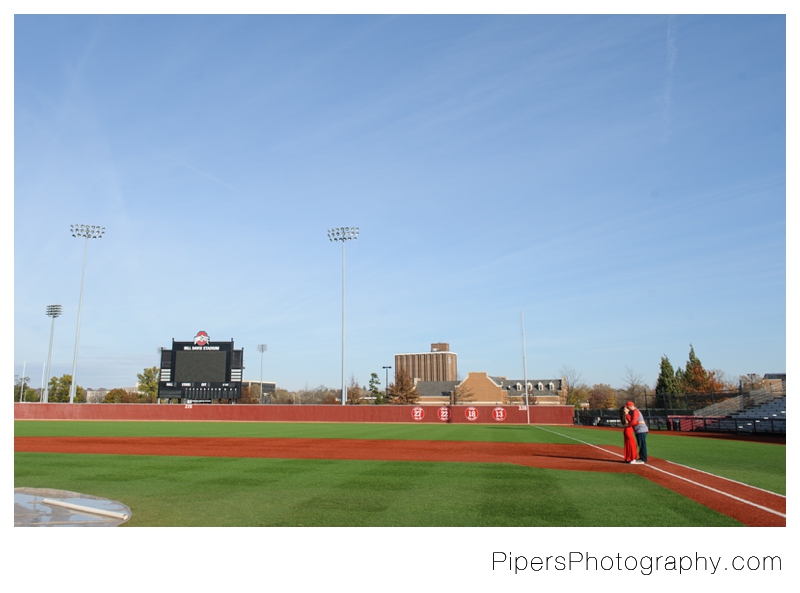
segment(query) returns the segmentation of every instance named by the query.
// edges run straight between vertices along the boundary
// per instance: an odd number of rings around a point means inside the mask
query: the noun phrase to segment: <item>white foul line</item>
[[[654,470],[659,471],[675,478],[683,480],[692,484],[709,490],[733,499],[748,505],[752,506],[781,517],[786,518],[786,514],[774,510],[714,488],[656,467],[649,464],[645,466]],[[535,427],[545,431],[598,449],[606,453],[619,457],[624,457],[617,453],[579,439],[550,430],[544,428],[538,425],[534,425]],[[688,466],[681,466],[695,471],[699,471],[711,476],[721,478],[720,476],[692,468]],[[750,487],[749,485],[741,484]]]

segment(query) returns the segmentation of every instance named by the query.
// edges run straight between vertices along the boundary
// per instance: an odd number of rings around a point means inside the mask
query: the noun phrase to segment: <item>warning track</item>
[[[621,448],[605,445],[601,447],[582,443],[565,445],[521,443],[434,441],[280,438],[122,437],[15,437],[15,451],[80,454],[270,458],[454,462],[510,463],[524,466],[548,469],[618,473],[634,473],[749,526],[786,526],[786,497],[667,461],[651,457],[648,465],[632,465],[621,462]]]

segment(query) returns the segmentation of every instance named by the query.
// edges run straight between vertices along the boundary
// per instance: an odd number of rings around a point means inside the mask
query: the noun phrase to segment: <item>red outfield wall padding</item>
[[[183,404],[116,404],[14,403],[14,418],[20,420],[129,420],[152,421],[220,421],[324,422],[425,423],[524,424],[528,423],[528,412],[524,406],[441,406],[423,405],[419,406],[371,405],[356,406],[326,405],[251,405]],[[531,424],[573,424],[573,408],[569,406],[530,406],[530,420]]]

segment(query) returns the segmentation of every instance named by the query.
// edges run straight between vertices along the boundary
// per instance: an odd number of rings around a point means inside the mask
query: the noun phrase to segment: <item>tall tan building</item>
[[[395,375],[403,371],[407,372],[414,382],[421,381],[457,381],[457,354],[449,351],[449,343],[435,343],[431,345],[431,351],[423,353],[401,354],[395,354]]]

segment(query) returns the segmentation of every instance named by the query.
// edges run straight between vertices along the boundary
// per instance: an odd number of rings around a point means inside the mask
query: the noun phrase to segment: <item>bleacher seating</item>
[[[719,404],[695,411],[693,416],[672,416],[669,421],[670,429],[682,431],[749,433],[774,434],[786,434],[786,397],[785,390],[781,393],[776,393],[766,390],[758,390],[726,400],[724,408]]]
[[[740,411],[731,415],[732,418],[763,419],[780,418],[786,419],[786,396],[762,404],[758,406]]]

